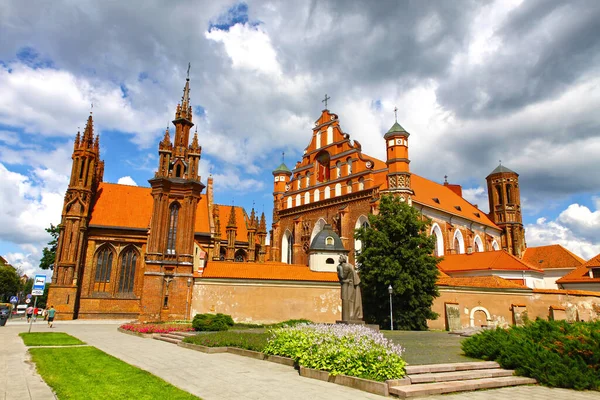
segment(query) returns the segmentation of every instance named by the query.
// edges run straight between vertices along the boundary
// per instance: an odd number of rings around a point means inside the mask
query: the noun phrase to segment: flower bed
[[[189,337],[184,339],[183,342],[209,347],[234,347],[256,351],[262,351],[267,342],[268,334],[264,333],[236,332],[215,332]]]
[[[275,355],[293,358],[300,366],[329,372],[330,376],[345,375],[379,381],[402,378],[405,374],[405,363],[402,358],[403,348],[384,338],[382,334],[360,325],[341,325],[312,324],[281,328],[272,330],[269,340],[263,351],[266,355]]]
[[[193,331],[191,324],[187,323],[179,323],[175,324],[171,323],[147,323],[143,324],[124,324],[119,327],[124,330],[142,334],[162,333],[177,332],[184,332]]]

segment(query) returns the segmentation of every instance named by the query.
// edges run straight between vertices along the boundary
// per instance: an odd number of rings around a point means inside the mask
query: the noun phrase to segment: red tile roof
[[[321,282],[338,282],[337,273],[331,272],[315,272],[310,270],[308,266],[282,263],[278,262],[252,263],[245,263],[221,261],[209,261],[206,266],[202,275],[202,279],[208,278],[241,279],[270,280],[312,281]]]
[[[556,283],[562,284],[567,283],[600,283],[600,278],[594,278],[590,277],[590,268],[600,268],[600,254],[592,258],[584,264],[568,274],[557,280]]]
[[[600,292],[596,291],[573,290],[557,289],[533,289],[533,293],[548,294],[563,294],[585,296],[589,296],[600,297]]]
[[[529,289],[528,287],[502,278],[497,276],[483,276],[481,277],[470,277],[448,278],[439,278],[437,284],[438,286],[461,287],[492,288],[517,289]]]
[[[463,254],[445,255],[442,261],[438,266],[442,271],[451,275],[454,272],[474,271],[497,270],[514,270],[523,271],[532,270],[536,272],[541,272],[541,270],[532,267],[522,262],[522,261],[503,250],[498,251],[476,252],[469,254]]]
[[[248,242],[248,237],[247,224],[249,219],[244,209],[235,205],[235,213],[237,229],[236,234],[236,241]],[[232,206],[218,205],[219,209],[219,214],[221,230],[221,239],[226,241],[227,237],[226,229],[229,219]]]
[[[536,268],[548,269],[569,268],[575,269],[585,263],[585,260],[558,244],[545,246],[533,247],[527,248],[523,256],[523,261],[528,264]]]

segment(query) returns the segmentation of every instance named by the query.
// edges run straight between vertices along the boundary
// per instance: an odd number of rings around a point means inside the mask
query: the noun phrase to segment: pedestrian
[[[31,305],[26,308],[27,323],[28,321],[29,323],[33,315],[34,309]]]
[[[52,328],[53,326],[53,322],[55,315],[56,311],[53,306],[50,306],[50,307],[47,312],[48,320],[48,324],[49,328]]]
[[[37,320],[37,318],[39,310],[36,306],[33,311],[33,314],[34,322],[38,321]]]

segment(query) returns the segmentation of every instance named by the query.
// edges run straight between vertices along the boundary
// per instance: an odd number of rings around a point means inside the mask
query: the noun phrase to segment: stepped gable
[[[600,268],[600,254],[592,258],[584,264],[577,268],[573,271],[566,275],[556,281],[558,284],[573,283],[600,283],[600,278],[591,278],[590,273],[592,268]]]
[[[541,269],[535,268],[524,263],[516,257],[503,250],[498,251],[476,252],[469,254],[459,254],[445,255],[443,259],[438,266],[441,271],[448,273],[468,271],[503,270],[518,270],[527,271],[532,270],[536,272],[543,272]]]
[[[553,245],[533,247],[529,247],[525,250],[522,261],[536,268],[549,269],[556,269],[569,268],[574,269],[586,263],[585,260],[558,244],[553,244]]]
[[[338,282],[337,274],[332,272],[315,272],[310,270],[308,266],[269,261],[259,264],[222,261],[209,261],[202,275],[202,279],[218,278],[223,279],[244,279],[267,280],[282,280],[303,281],[326,282]]]
[[[504,289],[525,289],[532,290],[524,285],[496,276],[483,276],[481,277],[458,277],[454,278],[450,277],[443,277],[439,278],[437,284],[438,286],[461,287],[493,288]]]

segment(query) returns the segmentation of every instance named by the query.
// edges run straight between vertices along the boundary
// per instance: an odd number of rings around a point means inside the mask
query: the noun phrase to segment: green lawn
[[[81,345],[85,343],[76,338],[65,333],[54,332],[36,333],[26,333],[24,332],[19,334],[23,340],[26,346],[60,346]]]
[[[128,364],[93,347],[84,347],[66,348],[35,348],[29,350],[40,374],[45,381],[56,393],[59,399],[101,400],[106,399],[167,399],[171,400],[188,399],[198,399],[198,397],[186,392],[147,372]]]
[[[439,363],[447,363],[473,361],[482,361],[464,356],[461,347],[461,342],[466,338],[448,334],[447,332],[433,331],[383,331],[385,337],[400,345],[406,349],[403,358],[411,365],[415,365]]]
[[[242,331],[229,331],[205,333],[185,338],[183,341],[189,343],[211,347],[235,347],[262,352],[266,345],[269,334],[265,332],[261,332],[257,329],[250,329]]]

